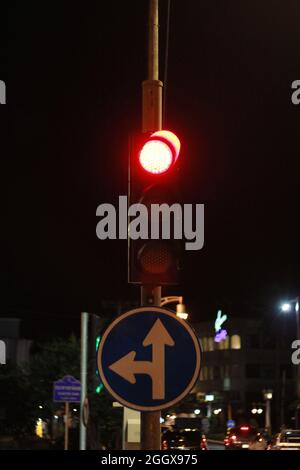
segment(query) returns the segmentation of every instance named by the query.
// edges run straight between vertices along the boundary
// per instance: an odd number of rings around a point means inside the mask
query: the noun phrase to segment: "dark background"
[[[11,4],[1,21],[8,29],[1,55],[1,77],[7,83],[7,106],[1,108],[1,117],[9,127],[1,141],[7,143],[7,159],[11,164],[6,193],[8,204],[8,239],[3,246],[9,262],[3,264],[3,315],[26,318],[27,335],[78,329],[80,310],[101,313],[104,299],[138,299],[138,288],[127,285],[127,241],[101,241],[96,238],[96,207],[103,202],[116,203],[118,196],[126,194],[128,134],[141,128],[141,83],[146,77],[147,43],[147,0],[80,3],[26,2]],[[300,294],[299,219],[299,147],[300,107],[291,103],[291,83],[300,77],[300,5],[297,0],[277,1],[252,1],[172,0],[167,91],[166,127],[178,133],[182,143],[180,178],[184,202],[205,203],[205,247],[199,252],[186,252],[182,283],[178,288],[165,290],[164,294],[183,294],[192,320],[213,319],[218,307],[231,316],[278,315],[278,301]],[[163,78],[167,1],[161,0],[161,79]]]

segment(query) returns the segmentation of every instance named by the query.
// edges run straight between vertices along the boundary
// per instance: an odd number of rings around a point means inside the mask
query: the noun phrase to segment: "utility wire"
[[[171,0],[167,0],[167,11],[166,30],[166,34],[165,53],[164,74],[164,78],[163,82],[164,86],[163,91],[163,114],[162,119],[163,129],[165,125],[166,113],[166,109],[167,89],[168,67],[169,45],[170,22],[170,14]]]

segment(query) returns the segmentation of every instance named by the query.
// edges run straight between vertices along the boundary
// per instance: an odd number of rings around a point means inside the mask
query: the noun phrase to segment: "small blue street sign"
[[[53,387],[53,401],[56,402],[74,402],[72,403],[80,402],[81,390],[81,384],[78,380],[71,376],[66,376],[61,379],[54,382]]]
[[[227,423],[227,428],[230,429],[234,427],[235,425],[235,421],[233,420],[228,420]]]
[[[98,367],[102,383],[117,401],[127,407],[142,411],[151,411],[160,410],[171,406],[181,400],[193,387],[199,375],[201,355],[199,340],[194,332],[187,322],[178,318],[175,314],[163,308],[157,307],[141,307],[127,312],[118,317],[111,323],[102,336],[98,351]]]

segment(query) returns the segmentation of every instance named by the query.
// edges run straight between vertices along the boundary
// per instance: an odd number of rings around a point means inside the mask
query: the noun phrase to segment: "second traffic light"
[[[88,358],[88,380],[89,390],[93,393],[100,394],[103,388],[103,385],[100,379],[98,370],[97,361],[97,353],[103,332],[109,322],[108,318],[103,317],[93,314],[89,314],[89,331],[88,335],[89,339]]]
[[[178,170],[177,160],[180,152],[180,142],[176,135],[169,131],[164,130],[153,133],[141,134],[133,136],[130,143],[129,168],[129,184],[128,193],[129,197],[128,238],[129,242],[128,265],[128,281],[133,284],[154,285],[170,285],[179,283],[180,258],[182,242],[174,231],[174,221],[176,217],[175,205],[178,192],[177,174]],[[133,212],[138,215],[138,222],[132,220]],[[155,208],[157,216],[155,220],[151,217]],[[135,229],[133,234],[132,226],[134,222]],[[139,227],[140,236],[136,235]]]

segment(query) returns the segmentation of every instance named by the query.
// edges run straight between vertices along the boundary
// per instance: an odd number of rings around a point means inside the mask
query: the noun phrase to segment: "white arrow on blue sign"
[[[53,387],[53,402],[71,402],[75,403],[80,402],[81,390],[81,382],[76,379],[72,376],[68,375],[54,382]]]
[[[101,339],[98,351],[98,367],[102,382],[107,389],[117,401],[130,408],[142,411],[152,411],[164,409],[180,401],[193,387],[199,375],[201,354],[198,338],[188,323],[180,319],[173,313],[168,310],[158,307],[141,307],[125,313],[115,319],[106,330]]]

